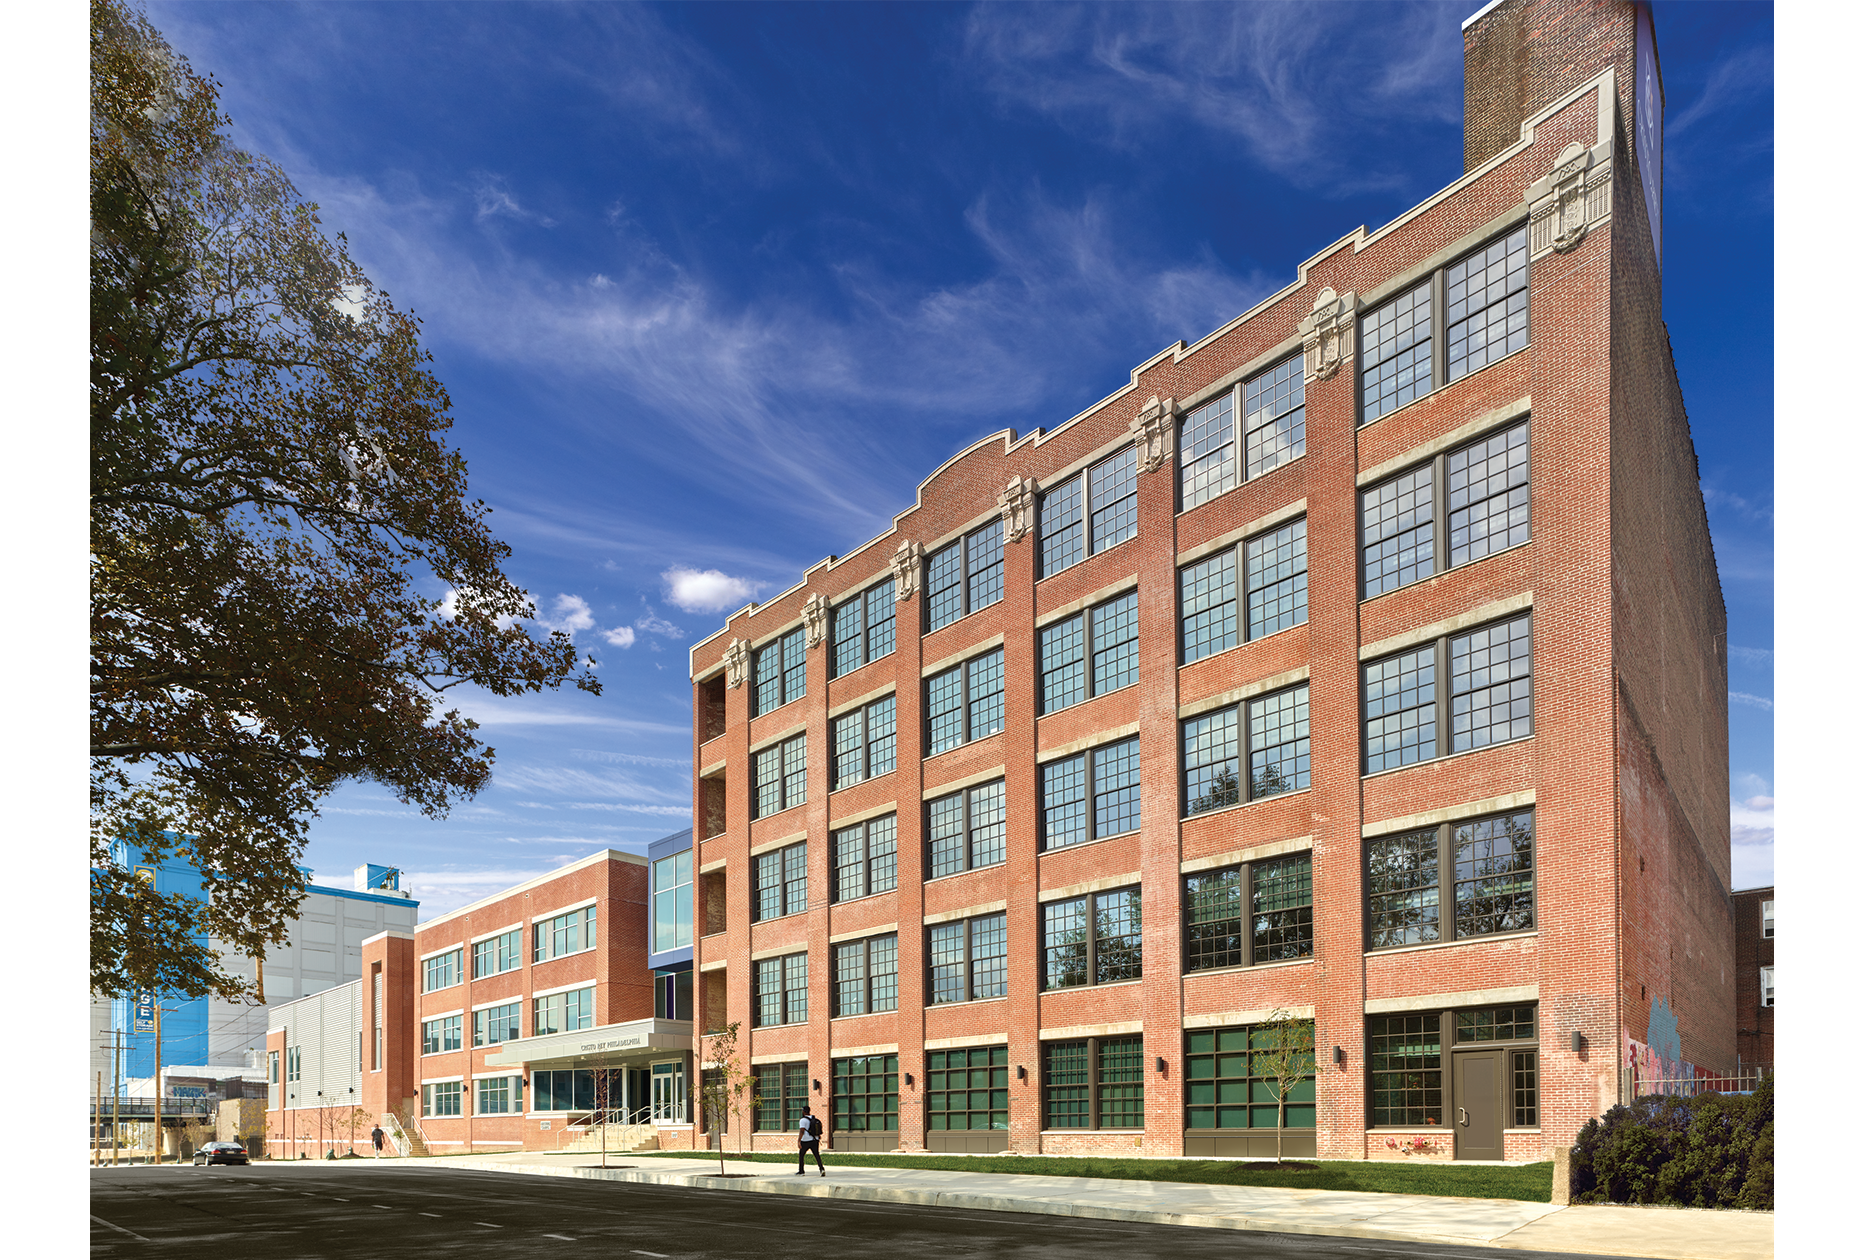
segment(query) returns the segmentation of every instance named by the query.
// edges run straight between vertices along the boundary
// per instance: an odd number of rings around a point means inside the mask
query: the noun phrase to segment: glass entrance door
[[[652,1064],[652,1110],[654,1123],[682,1124],[686,1122],[686,1086],[683,1060]]]

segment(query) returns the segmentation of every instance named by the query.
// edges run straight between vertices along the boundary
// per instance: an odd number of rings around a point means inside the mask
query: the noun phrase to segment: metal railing
[[[1755,1068],[1730,1074],[1712,1074],[1689,1077],[1638,1079],[1634,1080],[1634,1093],[1637,1097],[1662,1096],[1693,1097],[1709,1093],[1751,1093],[1773,1075],[1772,1070]]]

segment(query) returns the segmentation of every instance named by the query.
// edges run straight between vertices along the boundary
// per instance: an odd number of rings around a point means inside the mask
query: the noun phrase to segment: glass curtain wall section
[[[891,653],[895,646],[895,585],[889,579],[834,607],[831,615],[832,665],[833,677],[839,677]]]
[[[691,945],[693,937],[693,887],[692,854],[690,850],[655,861],[652,867],[653,892],[653,948],[656,952]]]

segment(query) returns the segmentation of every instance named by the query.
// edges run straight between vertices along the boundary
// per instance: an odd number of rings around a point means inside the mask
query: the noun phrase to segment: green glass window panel
[[[1190,1084],[1187,1090],[1187,1102],[1192,1105],[1210,1105],[1216,1103],[1218,1086],[1214,1082],[1201,1081]]]
[[[1217,1127],[1216,1113],[1213,1108],[1187,1108],[1186,1116],[1187,1128],[1210,1128]]]
[[[1211,1030],[1203,1030],[1188,1033],[1186,1048],[1188,1054],[1197,1055],[1203,1055],[1211,1053],[1215,1048],[1215,1033]]]
[[[948,1118],[946,1114],[941,1112],[933,1112],[928,1115],[929,1129],[936,1131],[945,1131],[948,1127]]]
[[[1274,1104],[1279,1102],[1275,1088],[1271,1081],[1258,1079],[1251,1082],[1250,1093],[1250,1102],[1258,1104]]]
[[[1312,1103],[1316,1101],[1316,1083],[1314,1077],[1308,1077],[1296,1082],[1290,1092],[1288,1098],[1290,1105],[1297,1102],[1306,1103]]]
[[[1249,1127],[1256,1128],[1274,1128],[1278,1127],[1279,1108],[1275,1105],[1263,1106],[1252,1105],[1249,1109],[1250,1120]]]
[[[1216,1075],[1214,1056],[1206,1055],[1196,1055],[1187,1058],[1185,1069],[1187,1079],[1196,1080],[1212,1079]]]
[[[1288,1128],[1310,1128],[1316,1126],[1316,1107],[1311,1103],[1303,1105],[1291,1102],[1286,1108],[1286,1124]]]
[[[1249,1083],[1241,1080],[1226,1080],[1217,1083],[1217,1101],[1224,1104],[1246,1104],[1249,1100]]]
[[[1217,1118],[1214,1127],[1226,1129],[1239,1129],[1249,1127],[1249,1115],[1247,1107],[1224,1107],[1218,1109],[1216,1114]]]
[[[1240,1051],[1248,1048],[1248,1031],[1244,1029],[1224,1029],[1219,1032],[1218,1049],[1222,1051]]]
[[[1247,1060],[1248,1056],[1239,1054],[1227,1054],[1218,1056],[1217,1063],[1217,1075],[1221,1077],[1240,1077],[1250,1075]]]

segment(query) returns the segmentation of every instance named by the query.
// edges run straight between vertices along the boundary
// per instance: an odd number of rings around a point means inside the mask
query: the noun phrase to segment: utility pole
[[[120,1149],[120,1108],[121,1096],[122,1030],[112,1030],[114,1052],[113,1083],[112,1144],[112,1167],[118,1166]]]
[[[102,1078],[103,1074],[101,1069],[97,1072],[96,1099],[93,1117],[93,1167],[101,1164],[102,1136],[102,1105],[103,1097]]]
[[[161,1023],[162,1007],[158,996],[154,1004],[154,1052],[153,1075],[155,1096],[154,1101],[154,1137],[153,1162],[157,1165],[161,1164],[162,1148],[162,1117],[161,1046],[162,1042]]]

